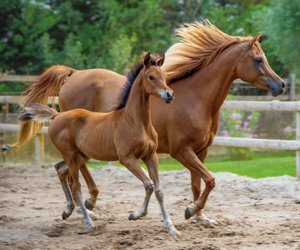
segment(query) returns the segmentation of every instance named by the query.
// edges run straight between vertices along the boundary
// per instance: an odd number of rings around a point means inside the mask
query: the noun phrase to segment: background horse
[[[93,223],[82,200],[79,179],[79,169],[86,166],[88,159],[93,158],[98,160],[111,161],[119,160],[123,165],[139,179],[143,182],[145,188],[146,194],[142,207],[130,215],[129,219],[135,220],[147,214],[147,208],[149,200],[154,188],[156,196],[162,211],[164,223],[166,227],[172,235],[177,235],[178,232],[173,225],[163,201],[163,194],[160,188],[158,172],[158,158],[156,153],[158,137],[150,118],[150,112],[149,99],[150,95],[157,96],[164,100],[167,104],[173,100],[173,92],[166,84],[166,79],[160,67],[162,65],[164,58],[155,59],[150,57],[149,53],[145,55],[144,60],[135,65],[128,75],[128,79],[121,102],[118,106],[116,111],[105,113],[92,112],[82,109],[74,109],[70,111],[59,113],[45,105],[37,104],[32,104],[22,110],[19,119],[26,122],[31,121],[43,122],[50,119],[53,119],[49,127],[49,137],[54,144],[61,153],[68,167],[68,172],[72,179],[71,189],[73,194],[72,196],[65,180],[62,180],[62,185],[68,202],[67,209],[63,214],[63,218],[69,217],[74,209],[73,197],[77,205],[79,205],[83,212],[85,224],[89,227],[93,227]],[[137,159],[142,159],[147,167],[151,181],[147,176],[139,164]]]
[[[261,36],[249,37],[231,36],[223,32],[207,21],[185,24],[175,32],[181,40],[169,48],[167,52],[163,70],[167,75],[167,79],[176,95],[176,101],[170,105],[164,105],[156,97],[151,103],[152,122],[159,136],[157,153],[167,153],[172,157],[180,162],[191,171],[191,184],[195,206],[187,207],[184,217],[188,218],[197,213],[197,219],[209,221],[202,213],[207,197],[215,185],[215,180],[204,165],[208,147],[211,145],[217,129],[220,109],[234,80],[238,78],[250,83],[259,88],[271,91],[273,96],[281,95],[284,91],[285,83],[271,68],[260,45]],[[41,75],[34,84],[30,86],[27,92],[27,104],[34,102],[47,103],[48,97],[59,93],[59,101],[62,111],[80,107],[96,111],[110,111],[114,104],[118,94],[125,82],[125,77],[110,71],[98,69],[80,71],[64,66],[52,66]],[[30,139],[38,130],[34,122],[21,127],[17,143],[13,146],[20,146]],[[95,205],[89,201],[95,200],[97,189],[92,180],[87,168],[80,169],[88,185],[91,197],[86,203],[91,210]],[[201,178],[205,183],[205,189],[201,194]]]

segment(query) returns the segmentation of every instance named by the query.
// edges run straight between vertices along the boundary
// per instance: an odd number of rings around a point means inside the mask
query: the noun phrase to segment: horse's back
[[[93,111],[102,112],[108,112],[112,110],[115,106],[117,104],[118,96],[122,88],[126,81],[126,77],[115,72],[109,70],[101,69],[88,69],[90,70],[75,71],[67,80],[60,90],[59,95],[59,100],[60,106],[63,111],[69,110],[77,108],[82,108]]]

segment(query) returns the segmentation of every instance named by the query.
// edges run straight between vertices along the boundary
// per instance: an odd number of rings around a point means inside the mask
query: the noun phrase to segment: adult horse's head
[[[226,77],[230,84],[237,78],[239,78],[256,86],[256,87],[272,91],[272,95],[276,96],[283,93],[285,85],[282,79],[271,69],[260,45],[261,39],[260,35],[254,37],[232,36],[225,33],[212,24],[207,19],[202,21],[184,25],[177,29],[176,33],[180,40],[170,47],[166,53],[166,59],[163,68],[168,77],[168,81],[171,83],[179,79],[184,79],[190,75],[201,71],[204,73],[200,77],[198,82],[202,81],[203,75],[206,80],[210,73],[214,77],[219,77],[219,79],[209,80],[210,84],[214,82],[220,83],[224,87],[224,77]]]
[[[168,86],[166,80],[166,76],[162,70],[161,67],[163,65],[165,57],[155,57],[150,54],[150,53],[146,53],[144,57],[144,71],[143,80],[144,88],[145,90],[148,94],[157,96],[163,99],[166,103],[170,103],[173,100],[174,96],[174,91],[170,88]]]
[[[237,73],[239,78],[246,82],[252,83],[254,85],[259,88],[269,90],[272,92],[272,96],[277,96],[284,93],[285,87],[285,82],[274,72],[270,66],[266,57],[262,49],[260,44],[262,40],[262,35],[258,35],[248,42],[246,46],[246,53],[242,55],[237,67]]]

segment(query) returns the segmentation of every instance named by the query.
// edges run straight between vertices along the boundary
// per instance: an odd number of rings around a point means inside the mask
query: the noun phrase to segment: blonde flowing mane
[[[165,55],[166,57],[163,66],[163,70],[167,75],[170,82],[177,80],[191,74],[196,70],[200,69],[208,65],[223,51],[230,46],[234,44],[253,40],[253,37],[245,37],[231,36],[223,32],[213,25],[208,20],[204,20],[201,22],[197,22],[189,24],[185,24],[176,30],[175,34],[180,38],[180,42],[174,44],[168,49]]]

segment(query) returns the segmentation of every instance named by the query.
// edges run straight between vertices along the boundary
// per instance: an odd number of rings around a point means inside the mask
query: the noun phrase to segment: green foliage
[[[279,152],[259,153],[257,151],[252,159],[244,160],[236,160],[229,156],[223,156],[219,157],[213,156],[208,156],[205,164],[210,171],[215,172],[228,172],[236,174],[250,177],[255,178],[260,178],[278,176],[287,175],[294,176],[296,175],[295,166],[295,152],[284,152]],[[180,163],[173,159],[168,157],[160,158],[159,163],[159,171],[168,171],[181,170],[185,169]],[[102,166],[106,166],[109,164],[106,162],[89,162],[88,166],[94,168]],[[118,167],[124,167],[120,164],[116,162],[112,164]]]
[[[264,26],[262,27],[265,33],[269,38],[269,45],[274,56],[284,65],[286,71],[296,73],[299,77],[300,73],[300,62],[299,57],[300,51],[300,47],[298,46],[300,38],[300,5],[299,0],[275,0],[269,5],[264,8],[262,17]]]
[[[299,38],[299,18],[300,14],[298,0],[252,0],[248,1],[236,0],[223,1],[219,0],[130,0],[126,1],[116,0],[33,0],[2,0],[0,4],[0,71],[22,74],[39,74],[46,68],[54,64],[65,64],[77,68],[89,68],[100,67],[114,70],[120,73],[124,73],[128,66],[136,60],[143,51],[162,53],[172,44],[172,35],[175,28],[186,22],[192,22],[203,18],[208,18],[219,28],[232,35],[255,35],[262,30],[270,38],[263,46],[272,67],[281,74],[286,74],[291,70],[295,72],[300,68],[298,59],[299,49],[297,45]]]

